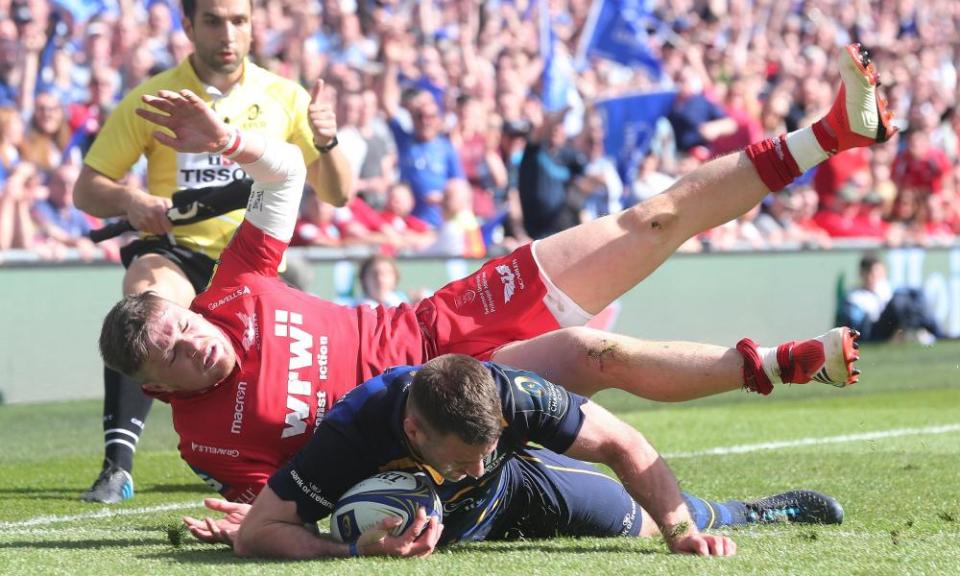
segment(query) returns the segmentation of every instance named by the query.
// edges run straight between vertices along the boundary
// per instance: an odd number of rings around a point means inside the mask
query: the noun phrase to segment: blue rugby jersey
[[[354,389],[330,410],[307,445],[269,479],[269,485],[281,499],[296,502],[299,517],[306,522],[316,522],[331,514],[339,497],[357,483],[378,472],[390,470],[421,471],[427,473],[444,504],[444,530],[440,545],[463,540],[482,540],[489,533],[498,517],[507,506],[512,492],[524,485],[516,456],[530,441],[560,454],[568,449],[578,434],[583,421],[580,406],[587,400],[533,374],[487,361],[487,366],[499,388],[505,426],[496,449],[485,462],[485,475],[478,479],[466,478],[457,482],[446,480],[426,464],[417,461],[408,446],[402,428],[403,413],[409,386],[418,367],[412,366],[394,368]]]

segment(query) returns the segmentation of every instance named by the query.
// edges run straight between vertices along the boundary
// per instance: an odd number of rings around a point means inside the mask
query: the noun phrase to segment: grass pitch
[[[0,407],[0,574],[115,574],[121,576],[168,574],[234,574],[287,575],[292,573],[417,575],[424,574],[495,575],[632,574],[921,575],[960,575],[960,342],[942,342],[928,348],[911,345],[864,347],[862,383],[841,391],[817,384],[779,388],[768,399],[738,392],[683,405],[654,404],[617,393],[605,393],[597,399],[644,432],[667,457],[685,490],[713,499],[751,498],[799,487],[817,489],[836,496],[847,510],[844,525],[832,527],[777,524],[729,531],[739,545],[738,556],[719,560],[668,555],[662,541],[630,539],[566,539],[461,545],[440,551],[425,561],[365,559],[302,562],[254,562],[235,558],[226,547],[205,545],[175,530],[182,514],[202,515],[201,498],[211,494],[178,458],[168,408],[157,403],[136,459],[137,498],[121,505],[108,507],[83,504],[77,498],[98,473],[100,452],[99,401]]]

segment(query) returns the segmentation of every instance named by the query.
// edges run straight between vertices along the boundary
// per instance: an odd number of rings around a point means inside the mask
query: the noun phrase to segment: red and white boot
[[[799,384],[815,381],[838,387],[843,387],[858,383],[860,372],[854,365],[859,359],[859,332],[846,327],[835,328],[820,336],[809,340],[786,342],[774,348],[760,348],[750,339],[742,339],[736,347],[744,357],[743,375],[745,388],[765,395],[771,392],[774,384],[788,383]]]
[[[847,46],[841,54],[839,66],[842,81],[839,93],[829,113],[813,125],[814,134],[824,151],[831,155],[855,147],[863,147],[888,140],[898,129],[891,124],[893,113],[887,109],[887,101],[878,92],[879,81],[878,74],[867,50],[856,43]]]

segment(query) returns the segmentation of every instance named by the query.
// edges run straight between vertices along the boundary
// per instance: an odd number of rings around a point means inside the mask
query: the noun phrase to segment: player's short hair
[[[430,429],[440,434],[455,434],[465,443],[475,446],[495,442],[501,434],[502,408],[497,386],[488,368],[472,357],[456,354],[448,354],[428,361],[415,374],[409,393],[409,399],[418,415]]]
[[[151,320],[159,316],[163,309],[165,300],[152,291],[146,291],[138,294],[127,295],[110,310],[104,319],[99,342],[100,352],[104,362],[108,367],[137,380],[143,380],[142,371],[148,356],[149,333],[148,328]]]

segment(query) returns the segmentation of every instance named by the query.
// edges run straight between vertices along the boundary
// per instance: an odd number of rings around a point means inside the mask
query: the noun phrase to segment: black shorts
[[[209,283],[214,271],[217,262],[206,255],[196,252],[184,247],[172,244],[166,237],[151,237],[135,240],[121,249],[121,260],[125,268],[129,268],[130,264],[138,257],[148,254],[158,254],[171,261],[181,269],[189,280],[197,294],[205,290]]]

